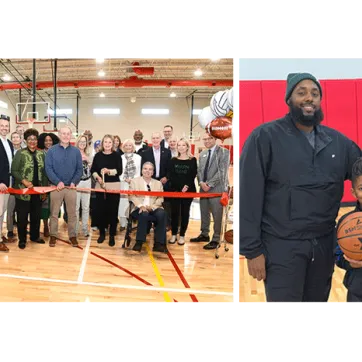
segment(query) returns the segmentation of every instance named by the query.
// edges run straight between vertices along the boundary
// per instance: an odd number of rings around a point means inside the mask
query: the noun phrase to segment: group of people
[[[21,250],[26,247],[28,222],[30,217],[30,241],[44,244],[45,240],[40,237],[40,220],[44,221],[44,237],[50,236],[49,246],[54,247],[58,236],[58,221],[62,204],[64,208],[70,242],[72,246],[78,246],[77,237],[81,232],[85,238],[89,236],[89,217],[93,230],[99,230],[98,243],[103,243],[109,233],[108,244],[114,246],[118,222],[121,231],[125,230],[129,218],[138,220],[136,240],[133,250],[140,251],[152,224],[155,229],[155,239],[153,250],[159,252],[167,252],[166,230],[171,229],[171,237],[168,243],[183,245],[189,221],[190,209],[193,198],[167,198],[142,195],[127,195],[114,192],[119,190],[152,191],[196,192],[195,178],[197,177],[201,193],[222,193],[228,186],[229,151],[217,145],[217,140],[208,134],[204,135],[203,141],[206,148],[199,156],[199,163],[191,153],[191,146],[188,140],[184,138],[178,139],[173,136],[173,127],[168,125],[163,128],[163,139],[160,131],[152,133],[150,146],[143,141],[143,135],[140,130],[136,130],[132,139],[127,139],[122,142],[119,136],[107,134],[100,140],[93,143],[93,133],[88,130],[78,137],[74,146],[70,144],[73,131],[67,126],[60,127],[58,136],[51,133],[40,134],[33,128],[25,130],[21,125],[11,136],[11,140],[6,139],[10,129],[9,119],[0,119],[0,210],[1,238],[0,251],[8,251],[6,243],[16,242],[14,231],[15,215],[19,241],[18,245]],[[203,248],[212,249],[218,247],[221,232],[222,210],[219,198],[200,198],[201,220],[201,234],[189,241],[194,242],[209,242]],[[7,188],[22,189],[50,185],[56,186],[56,190],[46,194],[7,194]],[[8,221],[8,233],[6,238],[2,233],[3,220],[6,210]],[[213,216],[214,224],[213,238],[210,242],[210,210]]]
[[[240,160],[240,253],[246,257],[250,275],[258,280],[264,280],[267,301],[327,301],[330,293],[333,273],[335,264],[346,270],[344,284],[348,290],[347,301],[362,301],[362,263],[348,258],[338,247],[336,236],[336,221],[343,193],[345,180],[352,180],[352,192],[358,201],[355,211],[361,211],[362,199],[361,189],[362,181],[362,154],[358,145],[338,131],[321,124],[324,118],[321,103],[323,92],[321,84],[311,73],[293,73],[288,75],[285,101],[289,108],[288,114],[280,119],[261,125],[252,132],[243,147]]]

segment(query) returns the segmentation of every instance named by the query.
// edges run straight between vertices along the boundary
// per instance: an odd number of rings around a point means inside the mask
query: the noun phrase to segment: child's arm
[[[338,244],[335,250],[335,262],[337,266],[345,270],[349,270],[353,268],[351,266],[350,264],[344,257],[344,255],[342,251],[339,246]]]

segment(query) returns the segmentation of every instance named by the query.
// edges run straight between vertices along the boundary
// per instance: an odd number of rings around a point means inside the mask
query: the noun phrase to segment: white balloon
[[[204,129],[205,129],[208,124],[214,119],[216,118],[212,111],[211,112],[211,108],[209,106],[204,108],[203,109],[199,115],[198,117],[200,126]]]
[[[229,108],[232,110],[233,110],[233,88],[229,89],[227,96],[227,100]]]
[[[224,90],[226,91],[220,91],[214,94],[211,99],[210,103],[210,107],[215,116],[218,117],[224,116],[228,113],[229,109],[228,100],[228,90]]]

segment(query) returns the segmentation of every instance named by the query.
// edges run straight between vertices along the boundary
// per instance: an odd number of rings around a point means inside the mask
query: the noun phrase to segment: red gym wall
[[[323,124],[339,131],[354,141],[361,147],[362,145],[362,79],[351,79],[347,80],[324,80],[320,82],[322,87],[323,94],[322,103],[322,108],[325,116]],[[245,141],[254,128],[262,124],[282,117],[288,112],[288,108],[284,100],[286,88],[286,81],[277,80],[275,81],[239,81],[240,129],[240,154]],[[350,192],[351,185],[350,181],[346,181],[344,195],[342,202],[348,202],[355,201]]]

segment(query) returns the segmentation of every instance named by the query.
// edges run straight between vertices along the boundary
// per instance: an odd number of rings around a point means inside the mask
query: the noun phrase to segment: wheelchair
[[[137,229],[137,227],[132,225],[134,221],[138,222],[137,221],[131,214],[133,203],[132,201],[129,201],[128,218],[127,222],[126,231],[123,244],[122,243],[122,248],[128,248],[130,245],[132,238],[131,240],[131,235],[133,231]],[[150,214],[150,219],[148,223],[147,234],[148,236],[150,233],[151,229],[155,227],[154,223],[156,222],[156,218],[151,215]]]

